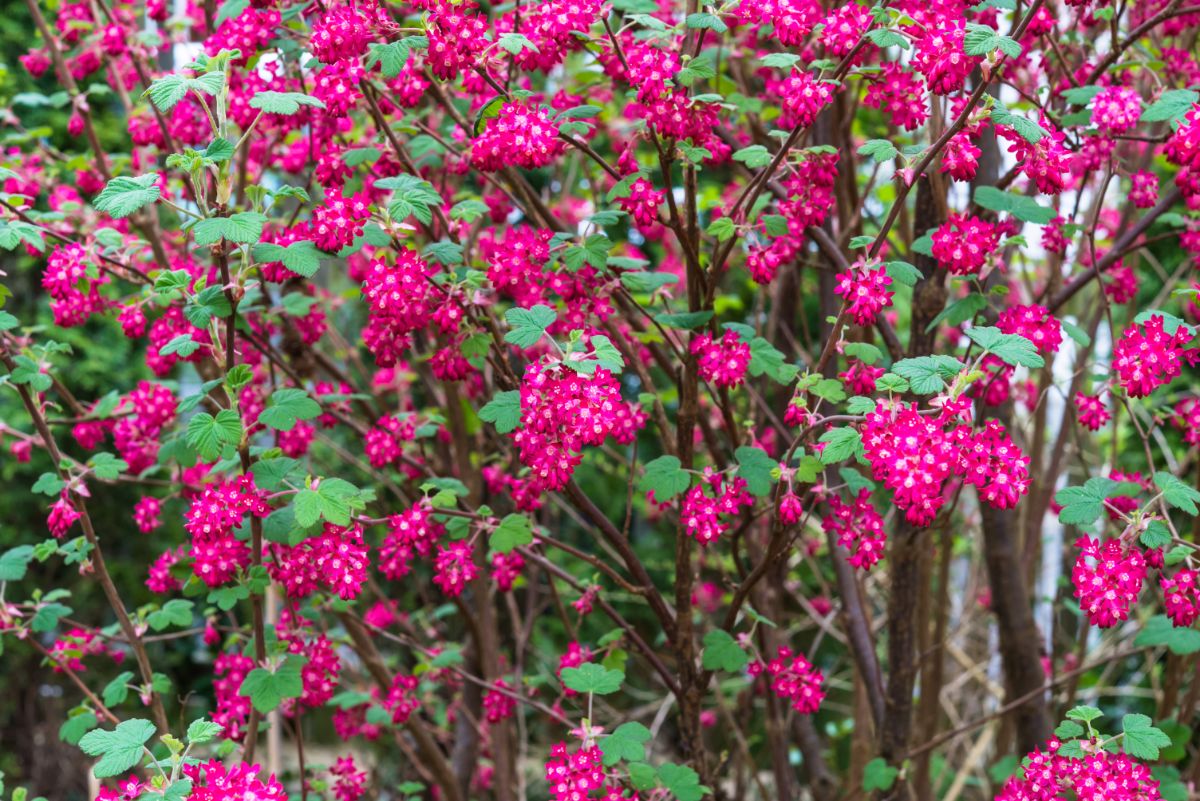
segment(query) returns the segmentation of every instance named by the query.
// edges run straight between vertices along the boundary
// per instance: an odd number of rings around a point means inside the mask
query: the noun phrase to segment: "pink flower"
[[[498,117],[490,121],[485,131],[472,142],[470,158],[473,165],[481,171],[494,172],[509,166],[517,166],[532,170],[548,165],[563,153],[566,144],[558,137],[557,128],[543,109],[516,103],[507,103],[502,106]]]
[[[134,508],[134,520],[139,530],[143,533],[150,533],[161,525],[161,501],[157,498],[150,496],[145,496],[138,501]]]
[[[1191,340],[1192,336],[1187,327],[1180,325],[1172,335],[1165,332],[1163,317],[1156,315],[1151,317],[1141,326],[1134,324],[1127,327],[1113,348],[1113,369],[1118,375],[1122,385],[1131,397],[1146,397],[1158,387],[1167,384],[1181,374],[1184,357],[1183,347]]]
[[[1131,607],[1141,590],[1147,571],[1146,561],[1141,551],[1135,546],[1123,546],[1119,539],[1109,539],[1103,544],[1085,535],[1075,543],[1081,550],[1072,572],[1072,582],[1081,608],[1092,624],[1102,628],[1108,628],[1127,618]]]
[[[756,676],[765,673],[770,683],[771,690],[777,695],[785,700],[790,701],[793,708],[798,714],[809,715],[816,712],[825,696],[821,686],[824,678],[822,672],[814,667],[802,654],[794,654],[788,647],[780,646],[776,657],[768,662],[754,662],[748,667],[751,675]]]
[[[1077,393],[1075,399],[1078,421],[1090,430],[1097,431],[1111,419],[1111,414],[1099,395],[1090,396],[1082,393]]]
[[[822,520],[823,528],[836,537],[839,545],[849,551],[849,564],[867,571],[883,558],[886,545],[886,535],[882,518],[871,503],[871,494],[869,489],[864,488],[859,490],[851,503],[847,504],[837,495],[829,495],[828,500],[830,514]]]
[[[883,265],[876,261],[874,266],[870,266],[866,261],[860,260],[855,262],[851,270],[837,275],[834,292],[844,298],[846,311],[858,326],[873,326],[880,311],[892,305],[893,292],[887,290],[892,282]]]
[[[979,218],[953,213],[932,235],[932,253],[941,265],[953,274],[965,275],[979,272],[986,262],[988,256],[999,246],[999,237],[994,226]]]
[[[439,547],[434,563],[435,573],[433,581],[446,595],[459,596],[466,587],[478,574],[478,569],[473,560],[473,547],[468,541],[455,541]]]
[[[1060,322],[1052,316],[1045,307],[1037,305],[1011,306],[1003,310],[999,316],[997,326],[1003,333],[1020,335],[1031,341],[1042,354],[1057,352],[1062,340],[1062,327]]]
[[[740,335],[732,330],[726,330],[720,339],[716,340],[708,333],[693,338],[690,348],[691,352],[697,355],[700,378],[722,387],[735,387],[740,385],[749,366],[751,355],[750,345],[742,341]]]

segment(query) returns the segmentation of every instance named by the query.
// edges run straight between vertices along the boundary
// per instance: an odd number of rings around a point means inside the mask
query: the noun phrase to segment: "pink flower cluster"
[[[361,526],[355,523],[346,529],[326,522],[319,536],[311,537],[294,546],[275,545],[273,561],[267,566],[271,577],[283,586],[288,596],[294,598],[306,597],[321,588],[335,594],[343,600],[351,600],[359,596],[366,581],[369,563],[368,548],[363,539]]]
[[[1193,569],[1183,568],[1171,576],[1160,574],[1159,582],[1163,595],[1165,611],[1176,627],[1190,627],[1200,615],[1200,573]]]
[[[439,547],[434,562],[435,573],[433,581],[445,594],[454,597],[459,596],[478,575],[479,570],[474,561],[474,549],[470,541],[454,541]]]
[[[337,801],[356,801],[365,794],[368,777],[367,772],[358,769],[353,757],[338,757],[335,763],[330,769],[330,773],[333,777],[332,792]]]
[[[519,450],[519,458],[531,471],[531,482],[541,490],[558,490],[566,485],[581,460],[584,446],[601,444],[610,434],[621,443],[631,442],[642,419],[641,410],[634,410],[621,399],[619,382],[607,369],[599,368],[590,376],[577,373],[559,362],[545,363],[534,362],[527,367],[520,390],[521,427],[511,435]]]
[[[532,170],[548,165],[561,155],[566,143],[559,139],[556,125],[549,119],[546,110],[534,106],[515,103],[504,103],[497,118],[491,121],[483,133],[472,142],[470,158],[476,168],[485,172],[495,172],[512,165]]]
[[[380,366],[388,367],[396,364],[410,344],[411,333],[427,326],[434,308],[434,288],[430,280],[436,271],[413,250],[402,248],[397,250],[394,264],[384,260],[372,260],[362,279],[363,296],[369,305],[370,317],[368,325],[363,332],[363,338]]]
[[[1123,754],[1088,745],[1086,756],[1079,758],[1057,754],[1062,743],[1053,738],[1045,751],[1039,750],[1027,755],[1023,769],[1006,782],[995,801],[1053,801],[1064,798],[1072,798],[1081,801],[1155,801],[1161,798],[1158,793],[1158,783],[1147,766]]]
[[[432,507],[428,501],[421,501],[400,514],[392,515],[388,521],[389,530],[380,549],[379,569],[389,579],[402,578],[410,572],[413,560],[419,556],[427,556],[445,531],[442,525],[431,519]]]
[[[108,282],[107,275],[99,270],[95,261],[78,242],[53,248],[51,252],[42,279],[42,285],[51,299],[50,306],[56,326],[70,327],[82,325],[93,314],[103,311],[110,304],[99,294],[99,287]]]
[[[690,349],[697,357],[699,375],[703,380],[712,382],[718,386],[730,388],[740,385],[749,367],[751,356],[750,345],[743,341],[738,333],[732,330],[726,330],[720,339],[716,339],[710,334],[703,334],[696,337],[691,342]]]
[[[219,760],[213,759],[206,763],[185,764],[182,773],[194,783],[191,792],[187,797],[189,801],[288,801],[283,785],[271,774],[264,783],[260,778],[260,766],[241,763],[228,767]]]
[[[1072,582],[1081,608],[1093,625],[1106,629],[1126,619],[1142,588],[1147,572],[1146,557],[1136,545],[1125,545],[1118,539],[1109,539],[1101,545],[1100,541],[1084,536],[1074,543],[1081,549],[1072,571]]]
[[[882,518],[871,503],[871,493],[869,489],[861,488],[851,503],[844,503],[838,495],[830,495],[827,500],[831,513],[822,520],[823,529],[837,537],[838,544],[850,553],[849,564],[867,571],[883,558],[886,545],[886,534]]]
[[[729,525],[726,519],[735,515],[743,508],[753,504],[753,498],[747,490],[745,481],[740,478],[727,479],[723,474],[708,473],[701,482],[691,488],[685,496],[681,508],[681,516],[686,532],[704,546],[710,545],[726,531]]]
[[[794,654],[788,647],[780,646],[776,657],[768,662],[755,661],[750,663],[748,670],[751,676],[765,675],[769,681],[771,690],[779,697],[790,702],[794,710],[799,714],[808,715],[816,712],[825,696],[822,686],[824,677],[821,671],[815,668],[803,654]]]
[[[1062,325],[1045,307],[1035,304],[1010,306],[1001,312],[997,321],[997,327],[1005,333],[1023,336],[1034,344],[1038,351],[1044,354],[1057,352],[1062,340]]]
[[[324,203],[313,210],[311,226],[311,238],[319,249],[333,254],[353,243],[355,238],[363,234],[363,228],[370,217],[369,197],[365,194],[359,194],[348,197],[340,190],[327,189]]]
[[[932,253],[942,267],[954,274],[965,275],[979,272],[985,264],[989,255],[999,246],[999,235],[995,226],[979,218],[960,214],[952,214],[932,235]]]
[[[194,558],[194,573],[210,587],[217,587],[235,577],[239,570],[249,565],[251,557],[250,547],[234,536],[234,529],[241,526],[246,514],[264,518],[271,510],[256,487],[252,476],[244,475],[232,480],[208,486],[199,497],[194,500],[185,516],[184,527],[191,536],[190,555]]]
[[[884,267],[876,261],[873,266],[865,260],[860,259],[853,264],[851,270],[837,274],[834,293],[844,298],[846,311],[858,326],[873,326],[881,310],[892,305],[893,292],[887,290],[892,282]]]
[[[998,508],[1011,508],[1029,489],[1028,458],[1011,441],[1001,424],[990,419],[982,430],[976,431],[966,424],[947,429],[948,416],[921,415],[916,404],[908,405],[879,401],[875,410],[867,415],[861,430],[865,457],[871,465],[874,477],[893,491],[896,505],[905,511],[906,518],[915,525],[930,525],[945,501],[944,486],[951,477],[960,476],[978,489],[981,499]]]
[[[1126,328],[1113,349],[1113,368],[1119,376],[1122,385],[1131,397],[1146,397],[1158,387],[1165,385],[1181,374],[1183,361],[1190,360],[1183,348],[1192,340],[1192,335],[1186,326],[1180,325],[1172,335],[1165,332],[1163,317],[1156,315],[1151,317],[1141,326],[1133,324]]]
[[[1087,395],[1083,393],[1076,393],[1075,402],[1078,421],[1085,427],[1092,431],[1097,431],[1105,425],[1111,418],[1111,413],[1099,394],[1093,395]]]
[[[626,797],[616,777],[609,777],[603,766],[603,755],[598,746],[582,746],[572,753],[565,743],[560,742],[551,747],[549,757],[545,764],[545,777],[554,801],[584,801],[596,798],[606,801],[636,801],[637,796]]]

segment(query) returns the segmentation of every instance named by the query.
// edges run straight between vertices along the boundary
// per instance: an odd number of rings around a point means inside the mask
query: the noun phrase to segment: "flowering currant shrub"
[[[7,111],[0,121],[0,436],[6,510],[0,528],[0,665],[23,686],[2,721],[31,705],[50,731],[0,724],[13,795],[132,801],[742,799],[838,798],[1182,801],[1197,792],[1200,618],[1200,280],[1200,104],[1196,6],[1162,0],[850,1],[546,0],[498,5],[465,0],[179,0],[25,0],[12,6],[27,49],[0,79]]]

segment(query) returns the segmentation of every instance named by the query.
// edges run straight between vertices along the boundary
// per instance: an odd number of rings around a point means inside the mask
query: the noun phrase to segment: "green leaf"
[[[1082,347],[1087,347],[1091,342],[1091,337],[1082,329],[1078,326],[1064,319],[1061,323],[1063,329],[1068,335],[1073,340]]]
[[[517,428],[521,421],[520,390],[512,390],[498,393],[479,411],[480,419],[494,424],[499,433],[509,433]]]
[[[1145,530],[1140,535],[1139,540],[1144,547],[1151,549],[1163,548],[1169,545],[1172,541],[1172,536],[1166,525],[1160,520],[1152,520],[1147,521]]]
[[[702,658],[702,666],[707,670],[722,670],[733,673],[741,671],[749,663],[749,657],[739,645],[732,635],[722,629],[714,629],[706,634],[703,640],[704,648]]]
[[[1050,222],[1056,214],[1054,209],[1042,205],[1032,198],[1024,195],[1005,192],[993,186],[981,186],[974,191],[974,202],[983,208],[998,212],[1008,213],[1020,220],[1044,225]]]
[[[396,78],[403,69],[409,59],[411,51],[404,39],[399,41],[384,44],[371,42],[365,64],[366,69],[371,69],[378,63],[385,78]]]
[[[710,310],[692,312],[672,313],[663,312],[655,315],[654,319],[663,327],[677,329],[692,329],[703,325],[712,319],[714,313]]]
[[[1171,619],[1164,615],[1156,615],[1147,621],[1134,639],[1134,645],[1141,647],[1146,646],[1166,646],[1173,654],[1186,655],[1200,652],[1200,631],[1192,628],[1175,627]]]
[[[1158,728],[1154,727],[1151,718],[1141,714],[1128,714],[1122,720],[1122,727],[1124,734],[1122,741],[1122,750],[1128,755],[1138,759],[1154,761],[1159,758],[1160,749],[1171,746],[1171,738]]]
[[[819,441],[826,444],[820,455],[821,463],[827,465],[836,463],[846,459],[859,456],[863,453],[863,445],[860,432],[851,427],[841,427],[826,432],[820,437]]]
[[[51,497],[60,495],[65,485],[64,481],[57,475],[53,473],[47,472],[41,474],[37,480],[31,488],[32,492],[46,495]]]
[[[690,487],[691,477],[688,472],[682,469],[680,460],[675,456],[663,455],[645,464],[645,473],[639,483],[639,490],[644,491],[653,491],[657,502],[664,502],[685,491]]]
[[[1059,520],[1063,525],[1090,526],[1103,514],[1105,500],[1115,494],[1129,494],[1121,488],[1121,483],[1106,477],[1093,477],[1081,486],[1063,488],[1056,493],[1055,500],[1062,508],[1059,515]]]
[[[112,731],[97,729],[84,734],[79,742],[79,746],[88,756],[102,756],[92,770],[97,778],[111,777],[128,771],[139,763],[144,752],[143,746],[156,731],[155,725],[147,720],[135,719],[122,722]]]
[[[492,549],[501,553],[508,554],[519,546],[527,545],[533,542],[533,531],[532,524],[529,518],[522,514],[513,513],[506,516],[492,533],[489,539],[489,543]]]
[[[542,305],[537,305],[529,309],[516,307],[508,310],[504,316],[511,329],[504,337],[504,341],[522,348],[530,348],[540,340],[550,325],[554,323],[557,318],[557,314],[552,308]]]
[[[735,456],[738,463],[737,476],[745,480],[749,490],[754,496],[763,497],[769,495],[776,480],[776,472],[779,466],[777,461],[773,459],[763,450],[757,447],[743,446],[736,449]]]
[[[606,266],[608,255],[613,246],[611,240],[603,234],[593,234],[586,239],[582,245],[572,245],[563,252],[563,261],[571,271],[578,271],[586,264],[598,269],[602,269]]]
[[[89,710],[69,717],[60,727],[59,736],[62,741],[72,745],[78,745],[83,735],[97,726],[98,722],[96,715]]]
[[[899,769],[890,765],[881,756],[873,759],[865,765],[863,776],[863,791],[886,791],[891,789],[899,773]]]
[[[915,266],[903,261],[891,261],[886,263],[885,267],[887,275],[895,282],[907,286],[914,286],[923,277],[921,272]]]
[[[266,217],[258,212],[243,211],[233,214],[228,217],[213,217],[200,220],[193,226],[192,231],[197,245],[204,246],[215,244],[222,239],[241,244],[253,244],[260,241]]]
[[[497,42],[500,47],[511,54],[516,55],[525,50],[529,50],[533,52],[539,52],[537,47],[532,40],[522,34],[513,32],[502,34]]]
[[[261,110],[266,113],[285,115],[293,115],[299,112],[302,107],[310,107],[320,109],[326,108],[324,102],[314,97],[302,93],[292,92],[263,91],[257,93],[249,100],[249,106]]]
[[[906,50],[911,47],[907,39],[899,32],[882,28],[877,28],[866,32],[865,37],[879,48],[884,49],[889,47],[896,46]]]
[[[671,763],[665,763],[658,768],[658,777],[663,786],[667,788],[674,797],[681,801],[700,801],[707,794],[711,792],[709,788],[700,784],[699,775],[691,768]]]
[[[593,350],[593,356],[602,367],[615,375],[619,375],[624,368],[625,364],[623,356],[607,336],[601,335],[593,335],[590,340],[590,344]]]
[[[449,215],[452,220],[456,220],[468,222],[472,222],[488,212],[489,208],[486,203],[476,199],[466,199],[456,204],[451,209]]]
[[[1196,502],[1200,500],[1200,491],[1170,473],[1163,471],[1154,473],[1154,481],[1156,485],[1162,492],[1164,500],[1173,507],[1185,511],[1194,516],[1200,513]]]
[[[311,526],[321,519],[338,526],[349,526],[351,521],[351,512],[365,507],[366,499],[364,493],[351,483],[343,479],[326,477],[317,482],[315,488],[310,487],[297,493],[293,502],[293,506],[296,523],[305,528]]]
[[[756,337],[750,341],[751,359],[749,366],[749,371],[752,376],[766,375],[774,381],[785,386],[790,385],[795,379],[799,371],[798,367],[786,362],[784,354],[773,346],[769,341],[761,337]]]
[[[735,161],[743,162],[749,168],[759,168],[767,166],[772,160],[772,156],[770,152],[767,148],[761,145],[752,145],[737,151],[732,155]]]
[[[257,487],[271,492],[281,489],[286,481],[297,477],[300,462],[295,459],[284,457],[259,460],[250,467]]]
[[[145,206],[158,200],[161,194],[160,188],[157,184],[158,174],[151,174],[135,177],[119,177],[111,179],[92,203],[96,209],[118,219],[126,217]]]
[[[1082,736],[1085,732],[1084,728],[1074,721],[1068,720],[1061,723],[1054,731],[1055,736],[1061,739],[1069,739]]]
[[[716,77],[716,53],[711,49],[688,61],[682,69],[676,73],[673,80],[677,85],[689,86],[697,81]]]
[[[197,328],[206,328],[214,317],[221,318],[228,317],[232,312],[232,307],[222,288],[218,286],[208,286],[189,299],[184,311],[186,318]]]
[[[403,174],[376,181],[375,188],[393,190],[393,195],[388,207],[388,212],[392,219],[399,222],[411,216],[415,217],[422,223],[429,226],[432,222],[434,208],[440,208],[444,202],[440,194],[429,182],[413,175]]]
[[[576,667],[564,669],[561,674],[563,684],[567,687],[580,693],[591,693],[597,695],[607,695],[619,691],[624,681],[625,675],[623,671],[608,669],[598,664],[589,662]]]
[[[34,632],[41,633],[52,631],[58,624],[60,618],[70,614],[74,610],[60,603],[55,602],[41,605],[34,614],[31,623],[31,627]]]
[[[780,69],[789,70],[795,66],[801,59],[799,55],[788,53],[771,53],[760,59],[760,63],[768,67]]]
[[[130,671],[126,671],[121,673],[109,682],[104,688],[102,692],[103,701],[108,707],[116,706],[122,703],[128,698],[129,690],[129,682],[134,679],[134,673]]]
[[[218,458],[226,445],[239,445],[243,434],[243,429],[241,419],[237,412],[231,409],[221,409],[215,417],[207,413],[199,413],[189,420],[186,435],[187,442],[204,461],[211,461]]]
[[[966,332],[968,337],[986,351],[991,353],[1009,365],[1039,368],[1044,366],[1044,360],[1037,352],[1036,346],[1029,340],[1017,334],[1005,334],[997,327],[973,327]]]
[[[233,143],[226,139],[217,136],[205,149],[203,153],[204,157],[218,163],[226,161],[232,158],[236,151]]]
[[[1167,90],[1156,101],[1143,111],[1140,117],[1140,122],[1180,121],[1200,99],[1200,93],[1189,89]]]
[[[24,578],[27,572],[28,566],[34,555],[34,547],[30,545],[23,545],[12,548],[0,555],[0,581],[17,581]]]
[[[1097,85],[1090,85],[1067,89],[1062,92],[1063,98],[1070,104],[1078,106],[1087,106],[1104,88]]]
[[[705,29],[712,30],[719,34],[727,31],[728,27],[720,18],[714,15],[706,13],[691,13],[685,19],[686,28],[695,29]]]
[[[252,253],[257,263],[281,263],[290,271],[304,277],[312,277],[319,270],[322,253],[311,240],[300,240],[285,247],[272,243],[260,243],[253,246]]]
[[[1089,706],[1077,706],[1066,712],[1066,717],[1072,720],[1081,721],[1086,723],[1103,717],[1103,713],[1099,709]]]
[[[270,428],[281,431],[291,431],[299,420],[311,420],[321,413],[320,405],[303,390],[294,388],[276,390],[269,398],[267,406],[258,416],[258,422]]]
[[[712,221],[706,229],[706,233],[714,236],[717,240],[722,242],[726,241],[732,237],[736,231],[736,227],[732,219],[728,217],[722,217]]]
[[[603,763],[610,768],[622,760],[633,762],[639,762],[645,759],[645,743],[652,739],[653,735],[647,727],[640,723],[632,721],[620,725],[612,732],[600,740],[599,747],[603,755]]]
[[[883,162],[890,161],[899,155],[899,151],[890,141],[882,139],[872,139],[860,146],[857,151],[859,155],[868,156],[872,158],[877,162]]]
[[[957,301],[946,308],[931,321],[926,328],[926,333],[932,332],[943,322],[953,326],[957,326],[973,318],[987,307],[987,300],[984,295],[974,292]]]
[[[192,722],[187,729],[186,737],[189,744],[201,744],[209,742],[215,739],[223,730],[223,725],[201,718]]]
[[[882,351],[877,347],[869,343],[861,342],[850,342],[845,345],[843,351],[846,356],[854,358],[868,365],[872,365],[883,359]]]
[[[159,610],[152,613],[148,616],[148,622],[153,631],[162,631],[173,625],[183,627],[190,625],[193,619],[193,601],[178,599],[171,599]]]
[[[673,274],[662,272],[655,272],[635,271],[621,273],[620,279],[624,287],[631,292],[650,293],[668,285],[678,283],[679,277]]]
[[[1000,101],[995,101],[990,117],[992,121],[997,125],[1009,127],[1031,144],[1036,144],[1049,134],[1040,125],[1022,116],[1014,114]]]
[[[946,388],[946,381],[955,377],[965,368],[961,361],[952,357],[939,355],[902,359],[891,366],[893,371],[908,380],[911,389],[915,394],[925,395],[937,393]]]
[[[0,311],[0,331],[9,331],[19,326],[19,320],[15,316],[7,312]]]
[[[295,654],[287,656],[281,665],[273,672],[265,668],[256,668],[247,675],[238,691],[239,695],[249,697],[255,709],[264,714],[276,709],[285,699],[300,697],[303,691],[302,668],[307,659]]]

